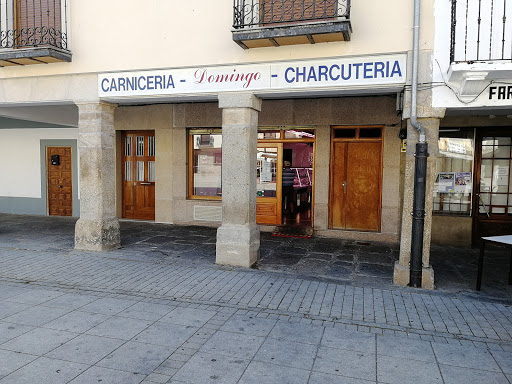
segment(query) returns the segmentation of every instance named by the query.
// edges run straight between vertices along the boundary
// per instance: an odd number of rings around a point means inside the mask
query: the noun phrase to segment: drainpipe
[[[428,150],[425,134],[425,129],[417,120],[417,101],[419,54],[420,9],[421,5],[421,0],[414,0],[413,50],[412,76],[411,93],[411,110],[410,119],[411,125],[419,132],[419,140],[416,145],[415,160],[414,194],[413,199],[411,252],[410,273],[410,285],[414,287],[421,287],[422,277],[423,242],[424,230],[425,204],[426,179]]]

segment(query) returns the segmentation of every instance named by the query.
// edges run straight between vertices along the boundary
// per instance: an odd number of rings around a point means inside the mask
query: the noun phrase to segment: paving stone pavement
[[[0,214],[0,383],[396,383],[465,383],[477,379],[485,383],[512,383],[512,308],[507,297],[500,299],[447,292],[416,290],[385,285],[377,279],[374,287],[366,278],[343,283],[323,278],[316,279],[299,274],[222,267],[214,265],[214,232],[201,227],[150,227],[152,241],[141,231],[133,231],[128,224],[122,223],[124,243],[122,249],[102,253],[80,252],[72,249],[72,221]]]

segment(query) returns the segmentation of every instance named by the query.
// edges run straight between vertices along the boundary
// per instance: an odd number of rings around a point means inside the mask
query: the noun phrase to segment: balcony
[[[233,40],[244,49],[262,47],[303,44],[310,44],[339,41],[350,41],[351,30],[350,17],[350,0],[234,0]]]
[[[510,79],[512,75],[512,9],[506,0],[451,0],[451,21],[450,68],[448,75],[448,82],[459,85],[461,97],[476,97],[481,91],[486,86],[491,82]]]
[[[67,0],[0,0],[0,67],[39,64],[45,64],[59,62],[70,62],[72,56],[68,47],[67,34]]]

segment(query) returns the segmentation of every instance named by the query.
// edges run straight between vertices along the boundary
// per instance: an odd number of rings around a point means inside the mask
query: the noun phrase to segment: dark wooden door
[[[376,231],[380,231],[381,205],[381,177],[382,171],[381,158],[382,146],[381,141],[368,142],[354,142],[333,142],[331,181],[331,206],[330,215],[332,228]]]
[[[138,132],[124,132],[122,136],[123,146],[123,217],[127,218],[151,220],[155,220],[155,136],[154,131],[142,131]]]
[[[71,147],[47,147],[46,163],[47,171],[48,214],[58,216],[72,216],[73,197],[72,180],[72,156]]]
[[[473,210],[474,214],[473,227],[473,243],[478,245],[480,237],[510,234],[512,233],[512,176],[511,172],[512,162],[512,133],[508,130],[488,131],[477,134],[476,143],[475,189]]]

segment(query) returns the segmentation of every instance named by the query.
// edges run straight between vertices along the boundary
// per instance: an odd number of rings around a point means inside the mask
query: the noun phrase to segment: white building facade
[[[0,94],[0,147],[14,162],[1,170],[0,213],[78,216],[74,243],[77,249],[103,250],[120,246],[119,218],[150,220],[167,223],[217,226],[217,263],[249,267],[258,260],[260,230],[272,230],[275,226],[310,228],[322,236],[401,243],[400,259],[395,268],[395,284],[409,284],[414,146],[419,134],[408,124],[412,59],[413,2],[398,0],[390,13],[389,4],[367,0],[242,1],[234,0],[200,0],[188,5],[165,1],[121,0],[76,2],[68,0],[21,1],[3,0],[1,5]],[[451,88],[434,86],[447,68],[457,71],[446,54],[440,26],[450,14],[449,0],[421,1],[420,84],[419,95],[418,118],[426,130],[429,150],[422,286],[434,288],[434,274],[429,265],[429,249],[434,229],[453,216],[432,216],[429,211],[439,209],[439,126],[457,126],[444,109],[459,111],[465,105],[451,95]],[[283,163],[289,162],[295,175],[292,188],[282,187]],[[475,174],[465,169],[442,171],[446,187],[450,172],[467,180]],[[447,140],[446,146],[467,156],[466,141]]]

